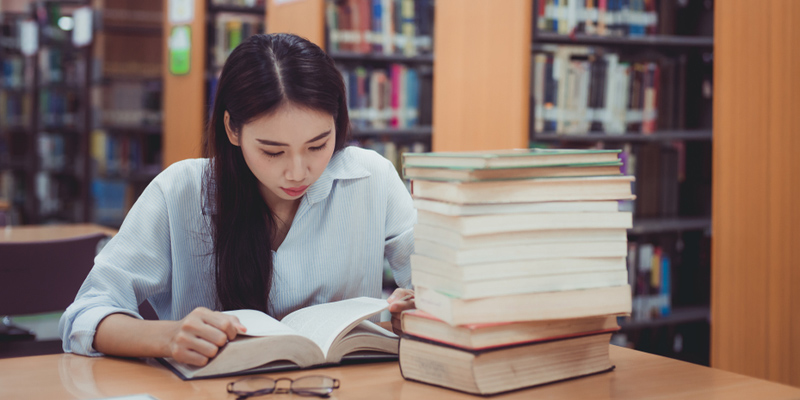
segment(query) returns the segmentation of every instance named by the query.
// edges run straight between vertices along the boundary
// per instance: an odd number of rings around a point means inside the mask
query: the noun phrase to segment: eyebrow
[[[278,146],[288,146],[288,144],[279,142],[269,141],[271,140],[259,139],[255,139],[260,143],[265,145]],[[306,142],[306,144],[308,144],[317,141],[330,135],[332,131],[333,130],[329,130],[326,132],[322,133],[311,139]]]

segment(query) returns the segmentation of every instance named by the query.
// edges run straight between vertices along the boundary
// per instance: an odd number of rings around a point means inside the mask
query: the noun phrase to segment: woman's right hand
[[[239,333],[245,333],[246,329],[239,321],[237,317],[214,311],[204,307],[198,307],[181,320],[175,322],[168,344],[168,354],[177,361],[196,366],[203,366],[216,355],[220,347],[224,346],[229,340],[233,340]]]

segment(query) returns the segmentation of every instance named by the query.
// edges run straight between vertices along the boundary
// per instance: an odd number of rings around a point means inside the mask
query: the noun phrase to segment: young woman
[[[391,163],[372,151],[345,146],[349,123],[344,83],[331,58],[310,41],[288,34],[255,35],[234,49],[221,73],[208,130],[209,158],[179,161],[158,175],[137,200],[117,234],[95,259],[95,264],[75,300],[62,317],[59,326],[65,351],[88,355],[102,354],[141,357],[171,357],[188,364],[203,365],[227,342],[245,329],[237,319],[218,310],[261,309],[277,319],[306,306],[360,296],[380,297],[384,259],[388,260],[399,288],[389,299],[394,322],[400,311],[413,307],[413,300],[398,301],[411,292],[409,256],[413,251],[412,225],[416,219],[410,196]],[[161,318],[157,321],[141,320],[137,307],[147,299]]]

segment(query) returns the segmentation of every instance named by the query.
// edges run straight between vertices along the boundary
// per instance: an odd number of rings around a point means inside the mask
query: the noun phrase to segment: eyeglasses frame
[[[302,396],[313,396],[323,398],[329,397],[333,390],[340,388],[340,380],[323,375],[312,375],[300,377],[295,379],[287,377],[281,377],[276,379],[268,377],[247,377],[231,382],[226,385],[227,392],[236,395],[238,400],[242,400],[250,397],[261,396],[271,394],[286,394],[293,393]],[[329,389],[327,393],[316,393],[300,390],[300,391],[292,389],[292,386],[295,381],[307,378],[319,377],[333,380],[333,384]],[[233,390],[233,385],[237,382],[249,379],[254,379],[257,378],[265,378],[273,380],[273,387],[254,391],[243,391]],[[289,381],[289,388],[279,388],[277,383],[281,381]]]

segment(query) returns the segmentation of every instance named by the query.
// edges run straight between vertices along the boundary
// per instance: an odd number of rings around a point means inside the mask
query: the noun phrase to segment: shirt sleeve
[[[389,263],[398,287],[405,288],[411,288],[411,273],[410,256],[414,251],[413,227],[416,222],[417,216],[410,193],[392,165],[387,159],[387,169],[386,176],[388,191],[386,218],[386,237],[384,254]]]
[[[75,300],[67,309],[59,321],[59,332],[62,338],[64,351],[91,356],[102,355],[92,347],[97,325],[107,316],[114,313],[123,313],[141,319],[137,306],[150,297],[169,290],[169,280],[171,268],[169,214],[164,194],[157,177],[144,191],[129,212],[119,231],[101,251],[95,259],[93,267],[80,289]]]

